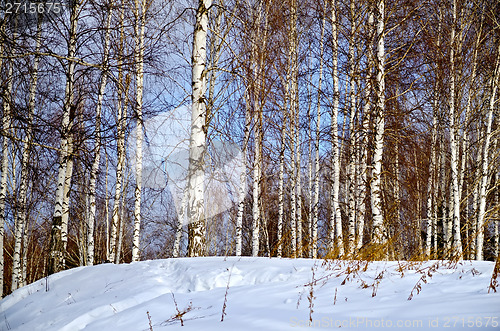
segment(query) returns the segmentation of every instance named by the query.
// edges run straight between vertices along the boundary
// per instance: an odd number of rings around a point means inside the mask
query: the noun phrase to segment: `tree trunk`
[[[244,210],[245,199],[247,192],[247,149],[250,136],[251,115],[248,101],[246,104],[245,114],[245,118],[244,137],[242,148],[242,171],[240,175],[240,182],[238,200],[238,207],[236,227],[236,245],[235,256],[241,256],[242,252],[242,233]]]
[[[125,51],[124,47],[125,39],[124,25],[125,18],[124,7],[120,12],[120,42],[118,50],[118,59],[117,63],[118,71],[118,79],[117,94],[118,92],[116,121],[117,129],[117,164],[115,174],[116,179],[114,196],[113,209],[111,219],[111,226],[110,233],[108,232],[109,244],[107,248],[108,253],[107,256],[108,261],[114,261],[116,256],[116,246],[118,234],[119,210],[121,195],[125,194],[122,190],[123,175],[125,159],[125,133],[128,102],[128,93],[130,80],[130,76],[123,77],[123,55]]]
[[[303,253],[302,240],[302,200],[301,177],[301,153],[300,124],[300,120],[298,103],[298,99],[296,99],[297,121],[297,134],[296,139],[297,143],[296,148],[296,157],[297,163],[296,167],[297,175],[297,189],[296,193],[297,197],[296,199],[297,205],[297,252],[296,257],[302,257]],[[295,95],[298,95],[298,84],[297,87]]]
[[[93,265],[94,259],[94,231],[96,212],[96,187],[100,162],[101,142],[101,117],[102,107],[106,86],[109,67],[110,33],[111,32],[110,28],[113,8],[113,4],[109,4],[105,28],[106,30],[104,40],[103,71],[101,74],[101,79],[98,94],[96,109],[95,138],[94,157],[91,170],[89,188],[89,215],[87,227],[87,265]]]
[[[299,145],[299,141],[297,141],[297,121],[298,117],[297,100],[297,73],[298,69],[297,46],[297,5],[296,0],[291,0],[290,5],[290,23],[288,31],[288,40],[289,44],[288,55],[287,80],[289,83],[288,95],[289,94],[290,119],[291,157],[292,155],[290,174],[291,182],[290,221],[290,226],[292,257],[297,257],[297,201],[299,193],[297,192],[298,188],[297,182],[298,178],[297,174],[299,170],[297,162],[297,148]]]
[[[347,188],[346,192],[348,205],[348,223],[347,256],[351,257],[354,250],[356,229],[356,192],[357,187],[356,182],[357,175],[356,170],[355,149],[356,145],[355,141],[356,139],[355,129],[356,115],[356,97],[355,84],[356,80],[355,55],[355,51],[354,44],[356,43],[355,0],[350,0],[350,9],[351,27],[349,41],[348,61],[349,65],[349,127],[349,137],[346,143],[347,145]]]
[[[123,245],[124,232],[125,228],[126,212],[125,199],[125,195],[122,195],[121,202],[121,212],[119,226],[118,237],[117,252],[116,256],[115,263],[118,264],[120,263]],[[126,190],[126,186],[128,185],[125,185],[125,192]]]
[[[430,257],[431,252],[433,231],[436,231],[433,227],[433,218],[435,214],[435,207],[436,201],[435,192],[437,183],[434,178],[435,176],[437,163],[436,158],[437,129],[438,121],[437,115],[438,110],[437,83],[437,79],[436,81],[434,90],[433,111],[433,120],[431,130],[431,152],[429,164],[429,174],[427,190],[426,229],[425,256]],[[438,47],[439,45],[439,37],[438,39]]]
[[[61,137],[59,161],[59,168],[57,182],[54,213],[53,214],[50,245],[50,253],[48,267],[48,275],[61,271],[64,267],[65,244],[67,241],[67,222],[69,214],[69,187],[71,182],[72,170],[72,154],[73,150],[71,133],[72,123],[76,107],[73,103],[74,97],[74,88],[75,70],[76,62],[72,60],[75,56],[76,52],[77,32],[78,19],[80,6],[80,2],[74,2],[70,9],[70,24],[68,50],[68,58],[70,59],[67,64],[65,93],[62,122],[61,125]]]
[[[480,261],[483,260],[484,230],[484,224],[486,212],[486,205],[488,178],[489,156],[490,143],[493,135],[492,131],[493,115],[495,110],[496,96],[500,73],[500,42],[498,44],[495,67],[493,75],[491,79],[491,88],[488,111],[486,121],[486,129],[483,148],[482,151],[483,154],[481,166],[479,194],[479,207],[478,211],[476,256],[476,260]]]
[[[142,112],[143,96],[143,84],[144,74],[143,70],[144,62],[144,37],[146,9],[146,0],[135,0],[134,12],[135,22],[134,26],[135,46],[134,56],[136,80],[136,101],[135,105],[136,125],[136,164],[135,174],[136,184],[134,192],[135,201],[134,212],[134,223],[132,253],[132,262],[139,261],[140,239],[141,213],[142,174],[142,162],[143,157],[142,152],[143,146],[143,116]]]
[[[252,205],[253,220],[252,225],[252,256],[258,256],[259,252],[259,237],[261,224],[260,197],[261,172],[262,158],[261,154],[262,138],[262,110],[260,108],[256,110],[256,118],[254,128],[254,135],[255,139],[254,152],[253,177],[253,187],[252,196],[253,200]]]
[[[301,144],[299,96],[298,76],[299,74],[299,62],[298,58],[299,36],[297,30],[297,14],[298,6],[296,0],[292,0],[291,9],[291,26],[290,30],[291,36],[291,63],[292,67],[291,86],[291,100],[292,113],[295,116],[294,121],[293,131],[295,135],[293,139],[295,143],[294,145],[295,163],[294,168],[295,172],[295,176],[294,180],[296,184],[295,189],[296,216],[292,215],[292,217],[296,217],[296,251],[293,257],[302,257],[302,213],[301,168]]]
[[[452,246],[452,256],[455,258],[462,259],[462,248],[460,234],[460,199],[459,192],[458,155],[457,132],[455,104],[456,100],[455,73],[455,49],[456,45],[455,30],[457,22],[457,7],[456,0],[453,0],[453,18],[450,41],[451,45],[450,52],[450,86],[449,109],[450,131],[450,143],[451,157],[450,161],[452,188],[450,200],[451,200],[453,207],[451,212],[452,218],[452,233],[453,237]]]
[[[314,214],[314,203],[313,180],[314,182],[313,173],[313,156],[312,152],[313,146],[312,136],[313,128],[313,123],[311,115],[312,101],[311,87],[312,83],[313,72],[311,71],[309,78],[310,83],[307,86],[307,92],[308,104],[307,115],[308,155],[308,212],[308,232],[307,241],[308,257],[313,259],[313,248],[314,242],[313,238]],[[325,1],[325,6],[322,13],[323,17],[323,22],[326,22],[326,8],[327,1]],[[308,69],[312,68],[311,67],[311,58],[313,57],[309,56],[309,64]],[[321,38],[321,44],[323,41],[323,35]],[[282,136],[284,133],[282,129]],[[317,226],[316,229],[317,232]]]
[[[192,257],[195,256],[204,256],[206,253],[206,231],[204,203],[204,182],[205,166],[204,161],[206,146],[206,106],[205,102],[206,82],[205,68],[206,54],[206,46],[208,26],[208,11],[211,5],[211,0],[199,0],[196,15],[196,21],[193,38],[192,65],[192,110],[190,142],[188,176],[188,218],[189,222],[188,229],[188,255]]]
[[[277,236],[278,245],[277,250],[277,257],[282,257],[283,243],[283,228],[284,206],[284,168],[285,154],[286,138],[287,116],[287,104],[286,100],[282,110],[283,115],[281,135],[279,166],[278,201],[278,213]]]
[[[252,79],[255,85],[253,92],[253,107],[255,119],[254,128],[254,137],[255,141],[254,152],[253,177],[252,208],[253,219],[252,224],[252,256],[258,256],[259,252],[260,235],[260,230],[262,221],[261,212],[261,189],[262,167],[262,154],[263,136],[262,123],[264,103],[264,90],[265,86],[264,71],[264,54],[261,50],[266,49],[267,35],[267,26],[268,22],[267,15],[270,4],[266,4],[264,16],[262,13],[263,1],[259,1],[255,23],[256,29],[255,38],[252,47],[252,58],[257,61],[252,70]],[[264,28],[261,29],[260,24],[264,17]],[[261,40],[260,50],[257,49],[257,42]]]
[[[320,38],[319,69],[318,85],[317,90],[318,91],[317,96],[316,129],[315,138],[315,156],[314,160],[315,164],[314,175],[314,195],[313,208],[312,231],[312,258],[317,258],[318,248],[318,230],[319,208],[319,188],[320,166],[319,157],[321,121],[321,102],[322,88],[324,45],[324,38],[326,23],[326,9],[327,1],[325,0],[323,8],[323,14]]]
[[[1,167],[0,190],[0,296],[3,296],[4,270],[4,242],[5,220],[7,189],[7,183],[9,167],[9,144],[8,131],[10,130],[11,122],[11,112],[9,100],[10,100],[10,92],[8,91],[6,98],[3,101],[2,128],[2,134],[3,138],[2,145],[2,162]],[[8,79],[12,81],[12,64],[9,62],[8,75]],[[4,56],[4,45],[3,40],[0,44],[0,55]],[[0,57],[0,74],[3,64],[3,57]],[[3,37],[4,30],[3,24],[0,31]]]
[[[386,233],[384,226],[382,210],[381,189],[382,159],[384,144],[385,110],[385,58],[384,35],[384,0],[379,0],[377,4],[376,19],[377,47],[376,61],[377,63],[377,72],[376,79],[377,87],[376,92],[377,98],[375,108],[374,120],[375,124],[375,148],[373,153],[372,168],[371,195],[371,206],[373,218],[372,229],[372,242],[375,244],[384,244],[386,240]]]
[[[440,123],[441,132],[440,135],[440,145],[439,143],[440,151],[439,157],[440,161],[440,172],[439,176],[440,188],[440,202],[442,227],[443,245],[443,258],[445,258],[448,247],[447,248],[449,241],[447,228],[449,211],[448,209],[449,207],[447,203],[448,199],[447,198],[449,190],[449,181],[446,174],[447,163],[446,159],[447,157],[447,153],[444,138],[444,124]]]
[[[494,256],[498,256],[500,247],[500,235],[499,231],[500,217],[500,178],[498,172],[496,175],[496,179],[495,184],[497,188],[496,187],[495,200],[495,205],[497,206],[496,215],[496,220],[493,221],[494,232],[493,236],[494,236],[493,240],[494,244]],[[496,142],[497,148],[498,151],[499,139],[497,136]]]
[[[336,0],[331,0],[332,48],[333,104],[331,118],[332,150],[331,152],[333,176],[332,190],[330,198],[331,207],[330,226],[329,251],[334,252],[336,248],[341,257],[344,253],[342,227],[341,213],[339,201],[340,177],[340,160],[339,145],[338,122],[339,100],[340,96],[339,87],[338,62],[338,29]]]
[[[40,56],[36,54],[33,63],[28,105],[28,120],[25,140],[23,144],[23,151],[21,165],[21,181],[19,189],[19,198],[18,213],[16,214],[15,229],[15,242],[13,256],[12,283],[12,291],[18,288],[18,286],[23,284],[24,280],[21,270],[25,271],[21,266],[21,248],[23,236],[27,231],[27,210],[26,210],[29,179],[29,166],[31,153],[32,135],[32,129],[38,79],[38,69],[40,60]],[[41,42],[42,24],[41,17],[38,18],[35,53],[39,53],[41,46]],[[27,241],[24,241],[24,250],[27,250]]]
[[[470,154],[469,147],[470,149],[469,136],[469,127],[472,113],[471,109],[473,97],[475,90],[475,84],[477,73],[477,67],[478,53],[480,46],[484,16],[484,7],[482,7],[479,29],[476,35],[475,45],[473,50],[472,69],[470,81],[471,81],[469,88],[465,113],[465,119],[463,129],[463,134],[461,142],[461,148],[463,155],[460,168],[459,189],[458,187],[459,195],[459,200],[462,201],[464,181],[468,159]],[[471,251],[474,255],[475,245],[475,235],[470,241],[469,234],[469,225],[471,219],[468,216],[469,212],[466,212],[466,229],[465,233],[466,237],[465,240],[469,247],[466,258],[471,259]],[[467,208],[469,204],[466,201],[466,209]],[[467,185],[466,189],[469,191],[470,189]],[[472,220],[473,224],[475,224],[474,219],[473,217]],[[475,234],[475,228],[471,231]]]
[[[437,173],[439,162],[437,162],[437,136],[439,109],[438,110],[439,102],[439,88],[438,79],[440,71],[439,65],[436,65],[435,70],[435,76],[433,102],[432,110],[433,112],[433,118],[431,130],[431,151],[429,165],[429,174],[427,186],[426,232],[425,255],[429,259],[431,256],[432,240],[434,235],[437,237],[436,219],[437,214],[436,209],[437,202],[436,191],[438,190]],[[438,33],[436,44],[436,48],[439,50],[441,45],[442,23],[442,16],[440,10],[439,14]],[[437,239],[434,243],[434,248],[437,252]]]
[[[368,34],[367,58],[365,84],[365,97],[363,109],[362,136],[360,147],[360,171],[359,176],[361,176],[360,182],[361,186],[359,193],[359,214],[360,216],[358,222],[356,247],[358,250],[362,248],[363,242],[364,222],[365,218],[365,202],[367,194],[368,173],[367,160],[368,162],[369,124],[372,104],[371,100],[372,84],[372,71],[375,66],[374,63],[373,53],[374,31],[374,12],[371,4],[368,4],[368,22],[367,26]]]

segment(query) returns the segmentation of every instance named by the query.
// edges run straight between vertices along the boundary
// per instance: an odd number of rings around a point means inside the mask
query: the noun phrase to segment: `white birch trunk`
[[[296,106],[297,114],[297,134],[296,138],[297,142],[296,149],[296,157],[297,163],[296,167],[297,175],[297,192],[296,190],[297,198],[297,252],[296,257],[302,257],[303,253],[302,240],[302,200],[301,177],[301,150],[300,127],[298,100],[297,101],[297,108]],[[295,94],[296,95],[298,94],[298,90],[297,90]],[[298,89],[298,84],[296,88]]]
[[[125,202],[125,195],[122,195],[121,202],[121,208],[118,239],[117,248],[117,252],[115,261],[115,265],[120,263],[122,251],[124,234],[125,226],[126,213]]]
[[[259,252],[259,238],[261,217],[260,208],[260,193],[261,171],[261,167],[262,161],[261,152],[262,138],[261,140],[262,132],[262,114],[261,109],[257,109],[257,116],[254,127],[254,135],[255,139],[254,152],[253,177],[253,187],[252,196],[253,200],[252,207],[253,205],[252,240],[252,256],[258,256]]]
[[[36,92],[38,80],[38,69],[40,60],[40,56],[36,54],[33,63],[31,80],[28,104],[28,120],[25,140],[23,144],[23,152],[21,164],[21,181],[19,189],[19,205],[15,223],[16,225],[14,238],[15,242],[13,256],[12,283],[12,291],[16,289],[24,283],[23,271],[25,274],[25,267],[21,269],[21,263],[26,260],[21,258],[21,246],[23,241],[25,252],[27,249],[27,241],[23,239],[23,232],[26,240],[27,228],[27,212],[26,208],[29,179],[29,166],[31,151],[31,144],[33,139],[32,134],[32,125],[34,114]],[[35,52],[39,53],[41,46],[41,39],[42,25],[41,18],[38,19],[37,30]]]
[[[3,138],[2,145],[2,162],[1,167],[0,190],[0,296],[3,297],[4,269],[4,242],[5,216],[6,206],[7,184],[9,165],[8,153],[9,151],[9,140],[6,133],[9,131],[11,124],[11,117],[10,104],[4,100],[3,103],[2,126],[2,134]],[[4,56],[4,44],[2,40],[0,44],[0,55]],[[0,57],[0,70],[2,69],[3,63],[3,57]],[[3,35],[3,27],[0,27],[0,31]],[[10,71],[11,64],[8,71]],[[12,75],[8,76],[12,78]]]
[[[105,176],[105,216],[104,214],[105,222],[105,247],[106,257],[105,261],[111,261],[110,248],[110,233],[109,210],[109,198],[108,183],[109,167],[108,156],[106,151],[106,147],[104,146],[105,167],[106,171]]]
[[[292,257],[296,257],[297,251],[297,245],[296,238],[297,240],[296,229],[296,180],[296,155],[294,151],[295,149],[295,119],[294,121],[295,114],[291,111],[290,113],[292,117],[290,121],[291,129],[290,127],[291,137],[291,162],[290,177],[291,181],[290,204],[290,233]]]
[[[314,203],[313,180],[314,182],[313,173],[313,154],[312,150],[313,146],[312,137],[313,125],[311,115],[312,100],[311,91],[311,84],[307,84],[308,106],[307,115],[308,131],[308,199],[308,207],[309,211],[308,218],[308,257],[313,259],[313,231],[314,209]],[[325,10],[324,7],[322,14],[324,16],[324,21],[326,21]],[[309,81],[312,82],[312,78],[313,74],[311,70],[311,73],[309,77]],[[309,69],[311,66],[311,57],[309,57]],[[322,36],[321,41],[324,40]],[[325,4],[327,3],[325,0]]]
[[[298,46],[299,42],[297,28],[297,4],[295,0],[292,0],[291,34],[292,36],[292,70],[291,93],[291,101],[293,104],[293,114],[295,114],[294,128],[295,134],[295,157],[296,163],[295,167],[296,175],[296,192],[296,237],[297,245],[295,257],[302,257],[302,201],[301,178],[301,143],[300,118],[298,77],[299,73]]]
[[[496,217],[497,215],[496,220],[493,221],[494,231],[493,236],[495,237],[493,238],[494,244],[494,256],[498,256],[500,247],[500,235],[499,231],[500,217],[500,210],[498,209],[497,208]],[[500,206],[500,191],[497,189],[495,196],[495,202],[496,206]],[[500,180],[498,172],[496,175],[496,184],[497,188],[500,184]],[[497,137],[496,143],[498,151],[499,139],[498,137]]]
[[[452,220],[452,234],[453,238],[452,245],[452,254],[454,258],[462,259],[462,249],[460,233],[460,202],[459,185],[458,162],[458,158],[457,127],[456,123],[457,121],[455,107],[456,98],[455,75],[455,49],[456,45],[455,30],[457,22],[457,7],[456,0],[453,0],[453,18],[450,41],[451,46],[450,51],[450,95],[449,100],[450,134],[450,142],[451,158],[450,162],[452,186],[452,195],[450,199],[453,205],[453,209],[451,210]]]
[[[433,220],[435,213],[435,179],[434,179],[436,171],[436,152],[437,120],[437,102],[438,104],[437,95],[437,82],[435,88],[433,106],[433,120],[431,130],[431,152],[429,164],[429,174],[427,190],[426,227],[425,256],[430,257],[431,256],[432,238],[434,229],[433,228]]]
[[[382,164],[382,158],[384,145],[385,109],[385,58],[384,35],[384,0],[379,0],[377,4],[376,26],[377,42],[377,52],[376,56],[377,68],[377,73],[376,77],[377,87],[376,91],[377,97],[374,120],[375,122],[375,147],[373,155],[372,166],[371,197],[371,204],[373,221],[372,228],[372,242],[376,244],[383,244],[387,240],[384,228],[381,201],[381,186]]]
[[[356,74],[355,69],[355,48],[354,50],[356,28],[354,18],[355,20],[355,4],[354,0],[350,0],[350,7],[351,27],[349,39],[349,50],[348,54],[349,70],[349,100],[350,104],[349,109],[349,138],[346,143],[347,157],[347,188],[346,192],[348,204],[348,223],[347,256],[351,257],[354,249],[356,229],[356,196],[356,179],[357,175],[355,172],[356,168],[354,151],[355,147],[355,130],[356,108],[355,85]]]
[[[367,64],[365,82],[365,96],[363,111],[362,136],[360,150],[360,170],[359,174],[361,177],[359,195],[359,214],[360,216],[358,220],[356,249],[361,249],[363,244],[364,223],[365,217],[365,202],[367,193],[368,173],[367,160],[368,162],[368,151],[369,117],[371,112],[370,110],[372,105],[371,101],[372,81],[372,71],[374,67],[373,51],[374,33],[374,12],[371,4],[368,4],[368,22],[367,27],[369,35],[367,51]]]
[[[463,153],[460,170],[459,189],[459,200],[462,201],[464,180],[466,171],[467,161],[469,158],[469,134],[468,134],[471,116],[471,109],[473,97],[475,90],[475,84],[477,73],[477,61],[481,38],[484,18],[484,8],[483,6],[481,13],[480,25],[476,37],[473,53],[471,79],[470,77],[471,82],[469,88],[465,113],[465,119],[461,144],[461,149]],[[469,212],[466,212],[467,223],[466,224],[466,241],[469,245],[468,256],[465,258],[472,259],[471,254],[475,254],[475,232],[476,234],[475,226],[476,224],[474,220],[477,218],[472,217],[472,224],[469,224],[471,219],[468,216]],[[471,225],[473,235],[471,240],[469,240],[469,225]],[[469,191],[470,187],[467,187],[467,191]],[[469,205],[467,202],[466,204],[467,208]],[[476,194],[473,198],[477,198]]]
[[[242,149],[242,171],[240,175],[240,182],[238,200],[238,207],[236,227],[236,243],[235,256],[241,256],[242,252],[242,232],[244,209],[244,204],[247,191],[247,148],[250,136],[251,115],[249,106],[250,102],[248,96],[247,99],[245,113],[245,118],[244,137]],[[246,91],[247,96],[248,91]]]
[[[258,256],[259,252],[261,219],[261,204],[260,191],[262,168],[261,170],[262,158],[262,115],[263,105],[262,94],[264,86],[263,77],[263,56],[258,47],[265,49],[267,34],[267,18],[268,4],[266,4],[266,9],[264,14],[265,24],[263,32],[261,34],[261,23],[263,15],[262,10],[264,2],[259,0],[257,10],[252,9],[252,15],[253,25],[252,32],[251,63],[251,96],[249,100],[253,99],[251,104],[253,108],[254,122],[253,130],[254,136],[254,152],[253,175],[252,200],[252,256]],[[249,7],[253,6],[248,1]]]
[[[448,254],[448,258],[450,258],[450,256],[453,252],[452,253],[453,245],[453,217],[454,209],[453,186],[453,182],[452,180],[447,188],[449,190],[448,211],[448,216],[446,219],[446,254]],[[450,170],[450,176],[452,175]],[[451,162],[450,165],[451,167]]]
[[[342,227],[341,213],[339,201],[340,177],[340,160],[339,145],[338,122],[339,100],[340,96],[339,87],[338,62],[338,29],[336,0],[331,0],[332,48],[333,104],[331,115],[332,153],[332,165],[333,171],[332,175],[333,179],[332,190],[330,200],[331,206],[329,246],[328,248],[331,253],[336,249],[341,257],[344,253]]]
[[[277,252],[277,257],[282,257],[283,243],[283,228],[284,206],[284,168],[285,154],[286,138],[287,116],[287,109],[288,107],[286,100],[282,110],[283,116],[281,136],[280,153],[279,165],[278,202],[278,213],[277,236],[278,243]],[[285,99],[287,94],[285,93]],[[287,86],[285,83],[285,87]]]
[[[94,259],[94,231],[96,212],[96,187],[100,162],[101,142],[101,117],[102,107],[106,86],[109,67],[108,63],[110,44],[110,29],[113,7],[110,3],[106,21],[104,43],[103,68],[98,94],[95,119],[95,138],[94,157],[90,175],[88,199],[90,208],[89,209],[87,229],[87,265],[93,265]]]
[[[358,215],[356,233],[356,241],[355,245],[357,250],[361,249],[363,245],[364,227],[365,216],[366,210],[365,203],[367,192],[366,188],[368,180],[367,171],[368,171],[367,166],[368,153],[367,146],[368,125],[369,125],[368,113],[364,112],[363,115],[363,129],[362,129],[364,137],[361,139],[361,143],[358,149],[359,165],[359,171],[358,178],[359,176],[358,191],[359,196],[358,199]]]
[[[68,240],[69,207],[70,199],[70,195],[72,176],[74,163],[73,156],[74,149],[73,138],[72,133],[67,140],[68,144],[68,149],[67,147],[68,154],[68,158],[65,178],[64,183],[63,193],[62,214],[62,240],[63,244],[64,252],[66,252]],[[65,267],[65,258],[63,258],[63,267]],[[73,124],[71,122],[70,130],[72,131]]]
[[[2,174],[0,185],[0,207],[2,232],[2,268],[3,266],[3,243],[4,231],[5,215],[7,192],[8,170],[9,140],[7,136],[11,129],[13,113],[11,108],[13,81],[13,62],[11,59],[8,64],[7,75],[7,85],[6,96],[3,102],[3,114],[2,118],[3,130],[3,141]],[[15,242],[14,253],[18,252],[13,256],[12,277],[13,281],[15,278],[15,284],[12,282],[13,290],[17,288],[17,281],[20,270],[20,256],[19,254],[21,250],[22,227],[19,226],[17,218],[14,225],[15,237]],[[15,163],[13,160],[13,171],[15,171]],[[14,174],[13,177],[15,179]]]
[[[500,241],[499,228],[498,220],[497,220],[493,222],[494,230],[494,234],[493,232],[494,238],[494,256],[498,256],[500,247],[499,248]],[[498,205],[498,201],[497,199],[497,203]]]
[[[473,203],[472,201],[473,210],[472,215],[473,213],[471,228],[471,236],[470,249],[471,253],[469,259],[475,259],[477,255],[476,247],[477,241],[478,226],[479,204],[480,199],[479,197],[480,193],[481,179],[482,168],[481,170],[480,166],[475,168],[474,174],[474,178],[478,178],[474,186],[473,195]],[[484,137],[485,129],[482,120],[477,120],[476,123],[476,128],[475,128],[478,133],[478,138],[477,143],[479,144],[481,137]],[[476,165],[482,165],[483,161],[483,152],[480,146],[477,151],[476,158]]]
[[[123,60],[125,36],[124,27],[125,15],[123,7],[120,12],[120,42],[118,52],[118,58],[117,62],[118,72],[118,81],[117,94],[118,92],[116,121],[117,127],[117,164],[115,172],[115,179],[116,179],[110,230],[106,232],[109,239],[107,247],[107,257],[108,261],[114,261],[116,254],[116,246],[118,234],[119,211],[120,201],[122,193],[122,187],[125,158],[125,119],[127,115],[129,82],[129,74],[123,79]]]
[[[359,113],[358,128],[357,130],[358,134],[355,141],[355,147],[354,151],[356,180],[355,181],[355,202],[356,208],[355,212],[356,214],[355,219],[356,219],[354,240],[352,257],[354,258],[357,250],[359,227],[364,218],[365,212],[363,192],[364,188],[363,173],[364,169],[361,163],[365,161],[363,155],[364,154],[363,135],[364,129],[363,127],[364,121],[362,110]],[[361,92],[362,88],[361,73],[357,75],[356,81],[360,106],[361,106]],[[355,51],[359,54],[361,52],[358,44]],[[361,66],[361,62],[357,65]]]
[[[62,120],[61,127],[61,137],[59,161],[59,167],[57,179],[55,202],[52,224],[50,250],[48,269],[48,274],[56,273],[62,270],[64,266],[65,243],[67,242],[67,224],[69,209],[69,189],[72,172],[72,149],[71,129],[73,117],[76,110],[73,104],[74,96],[74,75],[76,62],[70,60],[67,64],[65,94]],[[76,53],[77,30],[79,10],[79,2],[74,2],[70,9],[70,25],[68,49],[68,58],[73,59]]]
[[[295,0],[292,0],[290,4],[290,23],[288,33],[288,38],[289,44],[288,55],[287,82],[289,82],[289,90],[290,122],[291,154],[292,158],[291,163],[291,175],[290,228],[291,245],[292,253],[292,257],[297,257],[297,198],[298,194],[297,179],[298,168],[297,165],[297,156],[296,149],[299,144],[297,140],[297,118],[298,113],[296,96],[297,88],[297,42],[296,40],[297,36],[297,4]]]
[[[495,109],[495,103],[497,102],[496,95],[499,81],[500,71],[500,42],[498,45],[494,72],[491,81],[491,87],[486,124],[486,130],[484,139],[484,143],[482,151],[483,155],[480,171],[479,203],[477,229],[476,260],[480,261],[483,260],[484,232],[485,231],[484,227],[486,211],[486,204],[488,179],[489,155],[490,144],[492,137],[492,130],[493,116]]]
[[[29,246],[30,234],[30,227],[29,218],[26,218],[26,221],[23,233],[23,246],[21,274],[19,278],[19,287],[23,287],[27,285],[27,279],[28,257]]]
[[[206,231],[204,203],[204,180],[205,166],[204,161],[206,146],[206,106],[205,102],[206,82],[205,68],[206,54],[206,46],[208,26],[208,11],[211,4],[211,0],[199,0],[196,16],[196,23],[193,38],[192,65],[192,113],[190,143],[188,177],[188,208],[189,232],[188,253],[189,257],[206,255]]]
[[[141,211],[142,176],[142,162],[143,157],[142,152],[143,146],[143,116],[142,112],[143,96],[143,83],[144,75],[143,71],[144,61],[144,37],[146,9],[146,0],[135,0],[134,12],[135,20],[134,30],[135,40],[135,47],[134,56],[136,76],[136,91],[135,114],[137,118],[136,125],[136,153],[135,174],[136,184],[134,192],[135,201],[134,208],[134,218],[132,256],[132,262],[139,261],[140,241]]]
[[[318,84],[317,91],[316,125],[315,142],[315,156],[314,160],[315,164],[314,173],[314,194],[313,207],[312,230],[312,258],[316,259],[318,251],[318,230],[319,208],[319,179],[320,167],[319,156],[320,140],[321,118],[321,104],[322,84],[323,74],[324,38],[326,23],[326,9],[327,1],[325,1],[323,8],[323,15],[320,38],[319,68]]]
[[[439,182],[441,183],[440,187],[441,197],[440,202],[440,206],[442,210],[442,220],[443,245],[444,257],[445,257],[449,240],[448,235],[447,227],[448,221],[449,207],[447,203],[448,199],[447,198],[449,190],[449,182],[446,175],[447,161],[446,163],[447,153],[446,148],[444,140],[444,128],[442,128],[440,136],[440,174]]]
[[[437,142],[438,116],[438,103],[439,101],[438,96],[439,92],[438,85],[438,66],[436,66],[436,80],[434,84],[433,107],[432,105],[433,117],[431,132],[431,152],[429,164],[429,176],[427,185],[426,233],[425,252],[425,256],[429,258],[431,257],[431,252],[433,235],[437,235],[437,229],[433,224],[437,221],[434,219],[436,216],[436,198],[437,182],[435,179],[437,172],[437,152],[436,148]],[[438,33],[436,44],[436,48],[440,49],[442,29],[442,21],[441,10],[439,14]],[[433,249],[437,250],[437,240]]]
[[[396,218],[399,222],[401,220],[400,199],[400,190],[401,192],[400,184],[401,180],[400,180],[399,147],[399,143],[397,139],[395,143],[394,178],[395,182],[394,184],[395,212]],[[417,228],[417,232],[419,243],[420,241],[420,223],[422,206],[421,201],[420,181],[418,177],[419,168],[418,167],[417,155],[417,151],[418,150],[414,149],[415,163],[416,174],[417,178],[416,182],[417,194],[417,219],[419,220]],[[399,94],[398,90],[396,93]]]

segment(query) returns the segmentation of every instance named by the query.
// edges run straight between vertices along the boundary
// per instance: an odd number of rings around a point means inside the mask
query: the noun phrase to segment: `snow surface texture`
[[[500,329],[500,293],[486,293],[494,265],[490,262],[469,262],[454,263],[435,261],[422,263],[394,262],[324,261],[304,259],[234,258],[208,257],[158,260],[116,265],[108,264],[72,269],[50,276],[46,292],[46,279],[39,280],[14,292],[0,301],[0,330],[150,330],[148,312],[153,330],[260,330],[331,329],[416,329],[421,330],[458,329],[467,330],[474,329],[489,330]],[[225,320],[221,323],[222,309],[226,298]],[[309,322],[312,301],[312,327]]]

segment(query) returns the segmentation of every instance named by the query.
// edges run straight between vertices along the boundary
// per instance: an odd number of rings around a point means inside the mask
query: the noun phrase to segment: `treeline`
[[[369,259],[495,259],[499,253],[500,175],[499,156],[500,3],[483,0],[416,1],[292,0],[199,1],[141,0],[80,0],[61,4],[61,13],[50,13],[45,5],[30,14],[3,13],[0,29],[2,144],[0,191],[0,285],[4,295],[27,283],[66,268],[105,262],[117,263],[178,256],[235,255]],[[169,125],[152,128],[150,122],[185,112],[191,125],[182,138],[187,147],[185,187],[179,195],[172,190],[174,180],[168,169],[174,158],[162,154],[158,137]],[[241,156],[238,173],[215,178],[226,191],[230,206],[210,215],[207,204],[226,204],[207,199],[207,169],[214,168],[222,146],[236,146]],[[162,158],[151,162],[153,148]]]

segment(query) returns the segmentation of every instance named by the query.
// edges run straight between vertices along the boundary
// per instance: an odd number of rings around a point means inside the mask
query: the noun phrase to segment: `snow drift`
[[[107,264],[68,270],[37,281],[14,292],[0,301],[0,330],[174,330],[251,330],[336,329],[340,328],[359,329],[401,328],[427,330],[442,329],[472,329],[491,330],[500,328],[500,293],[487,293],[494,264],[490,262],[475,262],[465,261],[458,263],[434,261],[424,262],[391,262],[329,261],[302,259],[237,258],[208,257],[204,258],[187,258],[147,261],[121,265]],[[226,305],[222,322],[224,300]]]

